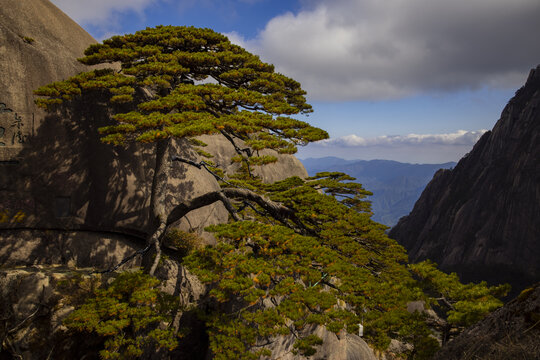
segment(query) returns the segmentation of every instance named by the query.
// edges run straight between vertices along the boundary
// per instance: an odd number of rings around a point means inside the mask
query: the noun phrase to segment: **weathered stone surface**
[[[349,334],[342,330],[339,334],[332,333],[322,326],[318,326],[314,329],[308,328],[309,333],[316,335],[323,340],[323,344],[316,347],[317,353],[309,357],[305,357],[299,354],[293,354],[293,348],[296,338],[291,335],[278,338],[273,344],[268,347],[273,353],[270,359],[291,360],[300,360],[304,359],[319,360],[377,360],[373,351],[363,339],[357,335],[353,334]]]
[[[12,230],[4,232],[0,238],[0,263],[3,268],[19,266],[44,265],[61,265],[73,267],[95,267],[100,270],[111,267],[117,264],[123,259],[142,247],[144,243],[139,239],[120,234],[98,232],[66,231],[62,232],[47,230],[43,231],[35,230]],[[131,261],[130,266],[138,266],[140,262],[140,257]]]
[[[278,155],[278,162],[269,164],[262,166],[254,166],[254,173],[262,178],[265,182],[270,183],[284,179],[293,176],[297,176],[304,178],[308,176],[307,172],[301,162],[294,155]],[[237,154],[232,144],[224,137],[220,136],[213,136],[205,135],[198,138],[208,145],[203,149],[213,155],[212,161],[221,168],[225,170],[231,174],[241,166],[237,163],[231,163],[230,159]],[[271,150],[262,150],[259,155],[276,155],[276,152]],[[237,140],[238,146],[242,147],[243,143]]]
[[[33,89],[53,81],[57,81],[81,71],[86,67],[75,60],[82,56],[85,48],[96,41],[93,38],[51,3],[47,0],[3,0],[0,9],[0,67],[1,71],[0,82],[0,147],[0,162],[16,158],[18,150],[26,143],[38,127],[43,115],[34,105]]]
[[[540,355],[540,282],[522,292],[521,295],[468,329],[441,349],[433,358],[440,360],[511,360],[515,359],[526,360],[537,360]]]
[[[402,342],[395,339],[392,339],[388,348],[386,351],[385,356],[387,360],[392,359],[400,359],[404,358],[404,354],[405,354],[412,351],[413,350],[413,346],[411,344],[407,344]]]
[[[540,158],[540,67],[532,70],[525,86],[518,90],[514,98],[508,103],[493,130],[483,135],[469,154],[462,158],[453,170],[439,170],[426,188],[410,214],[402,219],[390,232],[390,236],[406,247],[413,262],[428,258],[438,263],[444,270],[457,272],[464,281],[488,280],[492,283],[510,282],[516,291],[540,279]]]
[[[99,359],[98,350],[103,348],[103,339],[91,334],[80,334],[68,331],[62,322],[74,309],[82,304],[92,294],[93,290],[107,283],[114,274],[96,275],[88,275],[91,269],[76,269],[64,266],[55,266],[40,265],[36,266],[0,269],[0,327],[0,359],[10,359],[17,354],[26,360],[57,359]],[[164,281],[162,290],[181,299],[181,308],[185,309],[196,303],[206,290],[196,277],[174,262],[166,260],[156,275]],[[202,358],[207,350],[204,343],[204,326],[192,313],[179,311],[174,320],[175,326],[188,327],[193,330],[183,338],[179,348],[169,357],[158,353],[143,357],[147,359],[188,358]]]

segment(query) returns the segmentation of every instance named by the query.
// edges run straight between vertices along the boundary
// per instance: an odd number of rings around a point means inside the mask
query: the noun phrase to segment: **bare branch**
[[[206,163],[205,161],[201,161],[198,163],[188,159],[181,158],[177,156],[172,156],[171,160],[173,161],[177,161],[190,165],[197,167],[198,169],[202,169],[203,168],[212,175],[213,175],[216,180],[221,181],[231,186],[235,186],[227,181],[211,170],[209,168],[210,164]]]
[[[242,148],[238,147],[231,135],[227,132],[223,130],[220,130],[221,134],[232,144],[235,150],[238,154],[242,156],[242,161],[246,162],[247,169],[250,177],[252,177],[251,169],[249,163],[249,161],[244,158],[243,153],[245,153],[248,157],[248,158],[252,156],[252,150],[248,147],[242,149]]]
[[[445,298],[447,297],[441,296],[441,297],[434,299],[443,303],[447,306],[452,310],[456,310],[455,309],[452,303]]]
[[[234,188],[224,188],[222,191],[227,197],[238,198],[251,201],[256,203],[266,211],[274,218],[278,220],[287,226],[291,226],[286,220],[290,220],[298,227],[293,229],[298,232],[304,234],[313,234],[313,230],[308,228],[297,218],[294,210],[268,199],[248,189]]]
[[[218,201],[223,201],[223,195],[221,191],[214,191],[212,192],[206,193],[176,206],[170,213],[167,219],[167,226],[179,220],[187,214],[192,211],[205,206],[210,205]]]
[[[143,255],[147,252],[149,251],[153,244],[149,243],[146,247],[137,251],[123,259],[122,261],[113,267],[106,270],[100,271],[94,271],[90,272],[90,276],[92,274],[99,274],[110,273],[115,271],[121,266],[134,258],[139,255]]]
[[[7,330],[7,335],[10,335],[18,331],[19,330],[29,322],[37,315],[41,308],[41,306],[37,306],[34,312],[33,312],[23,320],[17,325],[8,331]]]

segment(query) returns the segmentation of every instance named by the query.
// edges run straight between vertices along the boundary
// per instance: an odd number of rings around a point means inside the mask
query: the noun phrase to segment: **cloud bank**
[[[334,156],[350,159],[360,159],[364,160],[379,159],[397,160],[402,162],[431,163],[441,163],[451,161],[457,161],[468,152],[469,152],[478,140],[488,130],[469,131],[459,130],[453,133],[441,134],[414,134],[390,136],[381,136],[373,138],[364,138],[353,134],[341,137],[329,139],[310,144],[304,148],[300,148],[298,154],[299,158]]]
[[[273,18],[255,39],[244,39],[233,33],[233,39],[261,56],[265,60],[275,64],[278,70],[300,81],[313,100],[380,100],[403,97],[428,92],[442,92],[489,87],[515,88],[522,83],[530,68],[535,67],[540,60],[540,48],[537,44],[537,37],[540,32],[540,0],[384,0],[339,0],[327,1],[304,0],[304,9],[297,14],[289,13]]]
[[[436,145],[460,145],[471,146],[475,144],[478,140],[487,130],[482,129],[477,131],[471,131],[459,130],[453,133],[443,134],[415,134],[387,136],[388,135],[372,138],[364,138],[353,134],[341,137],[331,139],[323,140],[317,143],[318,146],[364,147],[377,146],[401,146],[406,145],[413,146]]]

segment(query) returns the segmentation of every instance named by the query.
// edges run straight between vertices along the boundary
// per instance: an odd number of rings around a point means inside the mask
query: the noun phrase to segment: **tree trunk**
[[[171,139],[165,139],[156,143],[156,159],[152,185],[151,192],[150,210],[151,214],[151,220],[154,229],[147,240],[147,244],[152,246],[151,250],[146,253],[143,259],[143,265],[144,271],[151,275],[155,272],[161,257],[161,241],[167,229],[166,197],[171,164],[168,160],[170,157]]]

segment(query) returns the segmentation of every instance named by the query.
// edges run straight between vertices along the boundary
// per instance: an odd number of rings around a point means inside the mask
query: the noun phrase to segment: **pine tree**
[[[275,156],[258,156],[260,150],[271,149],[283,154],[296,153],[296,146],[329,137],[328,133],[290,116],[297,114],[307,114],[312,110],[299,83],[274,71],[274,67],[261,61],[258,57],[231,43],[225,36],[208,29],[188,27],[159,26],[123,36],[114,36],[100,44],[90,45],[80,62],[88,65],[120,63],[121,70],[103,69],[82,73],[66,80],[41,87],[35,93],[42,96],[36,103],[52,112],[67,101],[101,95],[114,107],[113,119],[117,123],[99,129],[104,143],[122,145],[128,142],[156,143],[156,162],[151,197],[152,216],[155,220],[155,229],[147,244],[154,246],[157,254],[148,273],[153,274],[159,261],[161,240],[171,222],[163,206],[171,158],[169,138],[192,138],[206,134],[221,134],[231,142],[238,153],[238,159],[248,166],[277,161]],[[240,147],[238,140],[242,140],[247,147]],[[196,144],[205,145],[195,139]]]
[[[155,256],[146,269],[148,275],[136,274],[142,287],[137,292],[154,299],[160,296],[151,277],[159,264],[162,242],[166,235],[193,241],[193,235],[172,234],[168,228],[192,210],[220,201],[230,213],[230,223],[209,227],[219,241],[215,247],[182,248],[183,261],[209,288],[210,311],[204,315],[212,351],[216,359],[256,359],[269,353],[268,346],[278,336],[291,334],[297,338],[293,351],[310,356],[322,341],[309,331],[318,325],[337,334],[343,331],[355,333],[362,322],[367,340],[377,349],[385,349],[393,337],[416,344],[415,353],[419,359],[433,353],[434,344],[423,315],[407,313],[407,303],[421,298],[434,305],[439,294],[447,294],[444,298],[453,307],[445,313],[449,322],[469,324],[500,304],[492,297],[500,292],[481,284],[464,286],[452,275],[446,275],[428,263],[408,267],[406,251],[385,234],[386,227],[373,221],[367,191],[351,177],[342,173],[321,173],[306,179],[294,177],[272,184],[264,184],[250,169],[278,160],[275,156],[260,156],[260,150],[272,149],[281,154],[294,154],[297,146],[327,138],[327,133],[292,116],[312,112],[299,83],[274,71],[273,67],[212,30],[189,27],[159,26],[123,36],[116,36],[88,48],[80,61],[88,65],[120,63],[120,70],[106,69],[94,70],[37,89],[39,105],[52,112],[79,99],[103,98],[111,107],[113,124],[99,129],[104,143],[120,146],[130,142],[155,143],[156,166],[150,199],[154,229],[143,252],[151,260],[149,249],[154,248]],[[150,300],[143,309],[132,301],[126,287],[114,285],[105,290],[101,290],[69,319],[70,328],[104,334],[103,324],[113,324],[104,354],[122,348],[128,358],[152,342],[164,347],[174,348],[170,333],[155,333],[155,324],[148,328],[145,336],[136,331],[136,338],[125,337],[125,329],[144,330],[123,315],[105,311],[102,305],[112,303],[137,317],[156,305]],[[170,159],[206,169],[220,180],[221,188],[176,205],[167,213],[163,207]],[[205,146],[195,137],[206,134],[223,135],[235,148],[240,168],[236,174],[226,174],[209,162],[196,162],[171,154],[170,138],[188,139],[198,147]],[[481,309],[472,304],[476,299],[486,299],[490,305]],[[163,319],[159,313],[149,317],[157,322]]]

